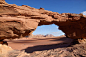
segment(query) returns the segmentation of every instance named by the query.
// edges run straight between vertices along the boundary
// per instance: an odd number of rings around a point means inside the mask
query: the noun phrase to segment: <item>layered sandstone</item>
[[[32,33],[37,27],[38,26],[45,25],[54,24],[59,26],[59,29],[63,31],[67,36],[67,37],[75,39],[82,38],[86,38],[86,16],[82,15],[84,14],[79,14],[65,13],[59,14],[59,13],[46,10],[43,9],[45,8],[36,9],[29,6],[24,5],[20,6],[18,6],[14,4],[7,4],[4,0],[0,0],[0,40],[14,38],[18,38],[27,36],[31,34],[32,34]]]

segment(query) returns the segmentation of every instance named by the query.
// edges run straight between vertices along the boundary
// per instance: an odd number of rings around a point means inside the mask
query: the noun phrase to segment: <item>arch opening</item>
[[[34,32],[33,31],[32,35],[45,35],[43,36],[49,35],[50,36],[51,35],[56,37],[57,36],[61,36],[65,34],[65,33],[58,29],[59,26],[58,26],[54,24],[50,24],[48,25],[44,25],[38,26]]]

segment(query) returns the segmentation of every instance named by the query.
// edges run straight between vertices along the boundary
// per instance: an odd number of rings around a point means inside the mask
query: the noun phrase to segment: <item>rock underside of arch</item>
[[[63,31],[66,35],[68,37],[73,39],[86,38],[86,16],[82,14],[65,13],[59,14],[59,13],[46,10],[43,9],[45,8],[36,9],[26,5],[18,6],[14,4],[9,4],[4,1],[5,0],[0,0],[0,40],[7,39],[13,38],[11,39],[23,37],[30,35],[37,27],[38,26],[45,25],[54,24],[59,26],[59,29]]]

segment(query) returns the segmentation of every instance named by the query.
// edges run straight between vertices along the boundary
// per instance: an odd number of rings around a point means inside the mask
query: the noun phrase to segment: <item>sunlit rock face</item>
[[[4,1],[6,0],[0,0],[0,4],[8,4]]]
[[[20,6],[18,6],[14,4],[7,4],[4,0],[0,0],[0,40],[14,38],[18,38],[27,36],[31,34],[32,34],[32,33],[37,27],[38,26],[44,25],[55,24],[59,26],[59,29],[63,31],[67,36],[68,37],[74,39],[82,38],[86,38],[86,16],[85,16],[82,14],[77,14],[65,13],[59,14],[59,13],[46,10],[43,9],[45,8],[36,9],[29,6],[24,5]]]

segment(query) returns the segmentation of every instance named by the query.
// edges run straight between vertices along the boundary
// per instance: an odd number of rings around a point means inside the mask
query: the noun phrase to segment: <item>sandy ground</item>
[[[58,36],[60,37],[56,37],[42,38],[23,38],[11,40],[6,40],[8,39],[4,40],[8,42],[8,46],[9,46],[16,50],[24,50],[29,53],[35,51],[45,50],[57,48],[65,47],[69,45],[70,45],[73,40],[69,38],[67,38],[64,36]]]

